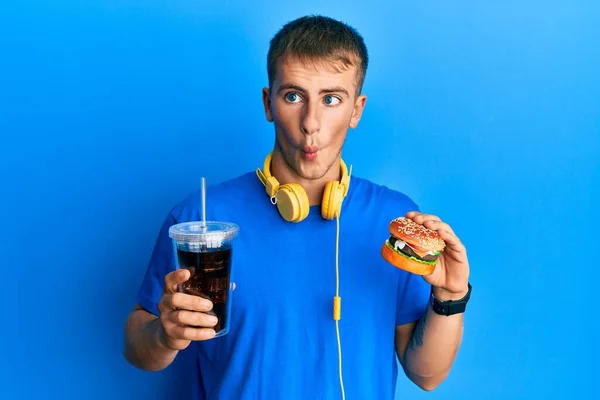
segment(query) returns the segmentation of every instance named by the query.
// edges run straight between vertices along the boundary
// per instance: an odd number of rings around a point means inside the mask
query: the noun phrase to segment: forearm
[[[138,368],[151,371],[158,371],[163,369],[170,365],[179,351],[166,348],[160,338],[164,333],[159,319],[143,310],[135,310],[129,317],[126,325],[124,353],[124,357],[133,365]]]
[[[417,325],[404,354],[404,368],[407,376],[423,389],[433,389],[446,378],[454,361],[462,339],[463,329],[463,313],[447,316],[436,314],[429,304],[426,312]]]

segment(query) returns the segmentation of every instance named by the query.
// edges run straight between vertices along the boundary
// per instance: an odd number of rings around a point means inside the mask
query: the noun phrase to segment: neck
[[[307,179],[300,176],[294,171],[290,167],[286,162],[277,147],[273,152],[271,167],[271,174],[277,179],[280,184],[296,183],[302,186],[307,194],[310,206],[321,205],[323,194],[325,187],[329,181],[337,180],[341,180],[340,161],[339,157],[329,170],[322,178],[316,179]]]

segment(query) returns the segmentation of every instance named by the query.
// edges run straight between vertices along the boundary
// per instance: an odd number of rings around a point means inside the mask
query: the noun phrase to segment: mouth
[[[304,159],[308,161],[312,161],[316,159],[318,151],[319,150],[317,146],[305,146],[302,151],[302,155]]]

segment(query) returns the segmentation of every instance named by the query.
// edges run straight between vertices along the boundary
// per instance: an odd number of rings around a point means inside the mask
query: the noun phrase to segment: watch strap
[[[433,311],[440,315],[448,316],[456,314],[465,312],[467,304],[470,298],[472,286],[468,282],[468,290],[466,295],[462,299],[456,300],[441,301],[434,297],[432,287],[430,298]]]

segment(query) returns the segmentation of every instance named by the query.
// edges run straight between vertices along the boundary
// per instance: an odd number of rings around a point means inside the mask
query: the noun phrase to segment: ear
[[[354,106],[352,115],[349,126],[353,129],[357,127],[360,120],[366,103],[366,99],[367,99],[366,95],[360,95],[357,99]]]
[[[272,122],[273,122],[273,117],[271,107],[270,92],[269,88],[266,87],[262,89],[262,98],[266,117],[267,121]]]

